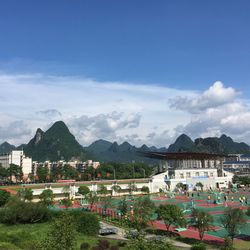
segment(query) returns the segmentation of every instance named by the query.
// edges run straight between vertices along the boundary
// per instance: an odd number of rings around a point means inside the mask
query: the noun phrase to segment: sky
[[[164,0],[105,0],[35,0],[0,0],[0,143],[6,141],[16,145],[28,142],[34,135],[37,128],[47,130],[56,120],[63,120],[80,143],[85,146],[99,139],[121,142],[126,141],[138,146],[143,144],[159,146],[169,146],[182,132],[194,139],[198,137],[219,136],[226,133],[235,140],[250,143],[250,45],[250,2],[246,0],[223,0],[219,1],[181,0],[172,1]]]

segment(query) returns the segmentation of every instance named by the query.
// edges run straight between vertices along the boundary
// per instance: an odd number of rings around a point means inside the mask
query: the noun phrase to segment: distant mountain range
[[[176,139],[175,143],[170,145],[168,149],[168,152],[198,152],[215,153],[228,154],[245,153],[249,153],[250,151],[250,147],[246,143],[240,142],[242,143],[234,142],[230,137],[223,134],[222,136],[218,138],[219,137],[198,138],[193,141],[192,142],[191,138],[184,134],[182,134]]]
[[[87,147],[82,147],[71,133],[63,121],[59,121],[55,123],[45,132],[38,128],[35,135],[27,144],[23,144],[17,147],[6,142],[2,143],[0,146],[0,154],[7,153],[14,149],[23,149],[26,155],[32,157],[33,160],[40,161],[50,160],[51,161],[64,160],[68,161],[74,159],[79,159],[83,160],[90,159],[96,160],[102,162],[111,162],[130,163],[134,161],[144,162],[150,164],[156,163],[156,160],[141,156],[138,152],[146,152],[150,151],[165,152],[195,152],[218,153],[228,154],[231,153],[250,153],[250,147],[245,143],[234,142],[231,138],[225,135],[219,137],[198,138],[193,141],[191,138],[184,134],[180,135],[173,144],[166,148],[149,147],[145,144],[140,147],[136,147],[126,142],[119,145],[117,142],[111,142],[104,140],[97,140]]]
[[[137,162],[142,162],[150,164],[153,164],[157,162],[156,160],[148,158],[142,156],[137,152],[158,151],[167,151],[167,149],[166,148],[162,148],[158,149],[155,147],[147,147],[145,144],[140,147],[136,147],[132,145],[127,142],[123,142],[122,144],[118,145],[117,141],[112,143],[111,142],[103,140],[97,140],[89,146],[84,148],[86,149],[85,150],[95,156],[95,158],[102,162],[108,162],[112,161],[115,162],[130,163],[134,161]]]

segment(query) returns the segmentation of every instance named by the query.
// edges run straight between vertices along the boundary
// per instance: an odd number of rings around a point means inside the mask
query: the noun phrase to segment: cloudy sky
[[[250,1],[187,1],[144,1],[140,0],[116,1],[100,1],[60,0],[51,1],[11,0],[0,2],[0,30],[1,34],[0,45],[0,143],[6,141],[16,145],[29,142],[38,127],[46,131],[54,121],[63,120],[82,145],[87,145],[98,139],[122,142],[127,141],[138,146],[143,144],[161,146],[168,146],[182,133],[186,133],[192,138],[212,136],[219,136],[224,133],[231,136],[237,141],[244,141],[250,144],[250,45]]]

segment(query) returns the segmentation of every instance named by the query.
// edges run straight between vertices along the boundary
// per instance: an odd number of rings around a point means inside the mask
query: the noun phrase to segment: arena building
[[[161,168],[163,171],[162,173],[152,176],[151,192],[156,192],[160,190],[158,189],[173,191],[175,190],[178,183],[182,183],[185,187],[186,190],[191,190],[195,189],[197,183],[201,183],[204,190],[208,189],[212,189],[227,188],[230,182],[232,182],[233,174],[224,170],[223,166],[223,162],[226,156],[225,155],[202,153],[188,153],[190,152],[177,153],[145,152],[147,153],[142,153],[147,157],[153,158],[161,160]]]

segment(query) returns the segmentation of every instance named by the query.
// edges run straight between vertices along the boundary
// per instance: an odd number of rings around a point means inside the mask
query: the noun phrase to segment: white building
[[[157,158],[162,160],[161,165],[165,168],[165,172],[152,176],[152,181],[151,188],[152,192],[158,192],[160,189],[173,191],[178,183],[182,183],[186,186],[186,190],[193,190],[198,182],[202,183],[204,189],[227,188],[230,182],[232,182],[233,174],[229,172],[223,170],[223,164],[224,156],[220,155],[199,153],[147,153],[149,157]]]
[[[28,157],[26,157],[23,151],[24,150],[14,150],[7,154],[0,156],[0,161],[1,165],[5,168],[9,168],[11,163],[19,166],[23,169],[22,170],[24,178],[27,178],[28,176],[32,171],[32,159]]]

